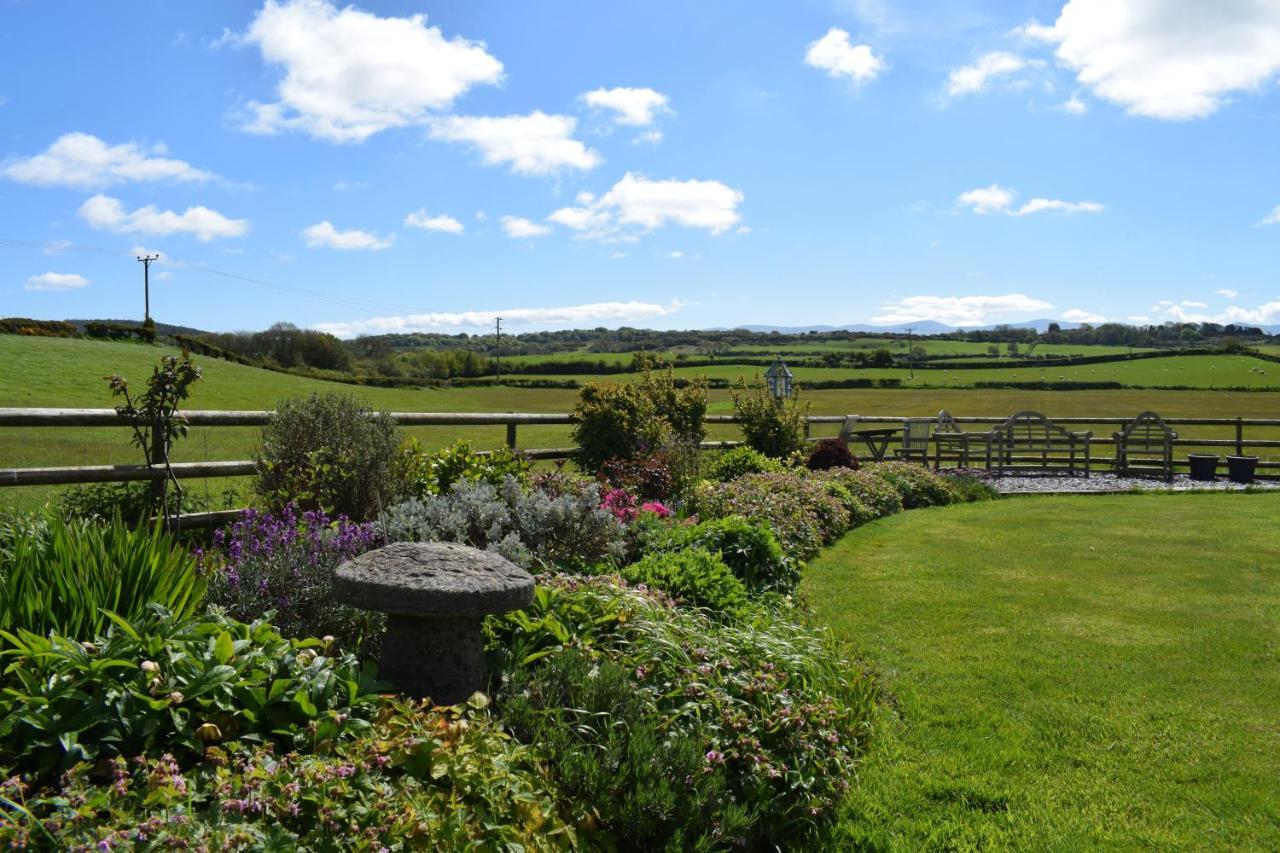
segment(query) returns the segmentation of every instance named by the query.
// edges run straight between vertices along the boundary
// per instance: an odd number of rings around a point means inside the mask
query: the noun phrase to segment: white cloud
[[[177,234],[191,234],[203,243],[219,238],[244,236],[249,230],[249,221],[244,219],[231,219],[218,212],[202,206],[189,207],[182,213],[157,209],[155,205],[147,205],[128,213],[119,199],[99,194],[84,201],[77,214],[93,228],[118,233],[133,233],[161,236]]]
[[[985,214],[1000,212],[1007,212],[1016,194],[1012,191],[995,184],[988,187],[975,189],[962,193],[957,199],[957,205],[972,209],[974,213]]]
[[[683,252],[679,250],[672,250],[665,255],[665,258],[675,260],[681,259],[685,256]]]
[[[1184,300],[1179,304],[1185,308],[1189,308],[1204,309],[1208,307],[1206,303],[1200,301]]]
[[[1071,214],[1078,213],[1099,213],[1105,211],[1105,205],[1091,201],[1070,202],[1058,199],[1034,198],[1019,207],[1013,207],[1013,202],[1017,195],[1015,191],[993,184],[987,187],[971,190],[961,194],[957,199],[957,205],[982,215],[1001,213],[1016,216],[1023,216],[1046,211],[1057,211]]]
[[[359,321],[317,324],[315,328],[346,339],[361,334],[408,333],[472,327],[490,328],[496,316],[501,316],[504,323],[510,326],[534,325],[563,328],[580,328],[610,323],[631,324],[653,318],[673,315],[681,309],[681,303],[674,301],[668,305],[631,301],[596,303],[572,306],[539,308],[514,308],[484,312],[434,313],[380,317]]]
[[[195,167],[184,161],[162,157],[166,150],[163,144],[144,149],[131,142],[112,146],[92,134],[73,132],[60,136],[44,152],[29,157],[7,160],[0,169],[0,173],[12,180],[32,185],[95,188],[131,182],[166,181],[189,182],[205,182],[215,177],[212,173]]]
[[[1146,325],[1152,322],[1150,317],[1146,315],[1129,315],[1126,319],[1133,323]]]
[[[1070,309],[1062,313],[1062,319],[1071,322],[1079,323],[1098,324],[1106,322],[1107,317],[1081,309]]]
[[[1271,211],[1272,212],[1257,224],[1260,226],[1280,224],[1280,205],[1278,205]]]
[[[332,189],[337,192],[343,192],[364,189],[369,187],[368,182],[358,181],[351,182],[339,180],[333,184]]]
[[[1002,315],[1019,314],[1024,315],[1047,310],[1053,307],[1051,303],[1022,294],[1015,293],[1006,295],[945,297],[941,296],[912,296],[882,305],[880,314],[872,318],[871,323],[886,325],[928,320],[964,327],[972,327],[997,322]]]
[[[506,215],[499,220],[506,234],[513,238],[533,238],[545,236],[551,232],[551,227],[534,222],[526,218]]]
[[[1259,90],[1280,71],[1280,5],[1272,0],[1078,0],[1068,0],[1052,27],[1033,22],[1020,30],[1027,37],[1055,44],[1057,60],[1077,72],[1078,83],[1090,88],[1096,96],[1126,108],[1132,114],[1170,120],[1200,118],[1215,112],[1233,92]]]
[[[329,220],[324,220],[305,229],[302,233],[307,245],[312,248],[326,247],[341,250],[365,250],[378,251],[388,249],[393,244],[394,234],[384,239],[373,233],[353,229],[338,231]]]
[[[1219,288],[1215,290],[1215,294],[1227,299],[1235,299],[1239,295],[1237,291],[1226,288]]]
[[[669,111],[669,97],[651,88],[616,87],[611,89],[601,88],[587,92],[580,96],[587,105],[598,110],[607,110],[613,113],[613,119],[618,124],[639,127],[644,127],[652,124],[658,115]]]
[[[847,31],[833,26],[824,36],[809,45],[805,57],[805,64],[825,71],[831,78],[846,77],[859,84],[871,82],[887,67],[883,58],[875,55],[871,47],[865,44],[852,45]]]
[[[430,216],[424,207],[407,215],[404,221],[405,226],[431,231],[436,231],[455,234],[462,234],[465,226],[458,220],[450,216],[443,214]]]
[[[718,234],[738,224],[741,218],[737,208],[744,198],[741,192],[715,180],[651,180],[643,176],[628,172],[606,193],[597,199],[579,200],[580,206],[561,208],[550,215],[547,219],[577,231],[585,238],[611,240],[636,238],[638,234],[671,224],[703,229]]]
[[[632,144],[647,144],[656,145],[661,142],[664,137],[663,131],[653,128],[638,135],[632,140]]]
[[[430,129],[431,138],[444,141],[471,143],[479,149],[487,166],[509,164],[514,173],[529,175],[551,174],[566,168],[590,170],[603,161],[600,155],[572,137],[577,121],[571,116],[551,115],[536,111],[528,115],[513,115],[498,117],[453,116],[434,121]]]
[[[54,255],[62,253],[69,249],[73,244],[67,240],[54,240],[45,244],[43,248],[43,253],[47,255]]]
[[[1058,109],[1073,115],[1084,115],[1088,110],[1088,105],[1074,93],[1068,100],[1059,105]]]
[[[89,285],[90,281],[79,274],[69,273],[46,272],[42,274],[29,277],[24,284],[24,289],[30,291],[62,291],[78,289]]]
[[[358,142],[386,129],[423,123],[430,111],[448,108],[461,95],[477,84],[497,84],[503,77],[503,64],[487,52],[485,44],[458,37],[447,39],[439,28],[427,26],[427,16],[381,17],[349,5],[339,9],[326,0],[268,0],[238,42],[257,46],[265,62],[283,67],[284,75],[277,87],[278,102],[267,103],[249,102],[244,130],[256,133],[273,133],[294,128],[331,142]]]
[[[1225,324],[1267,325],[1280,324],[1280,300],[1265,303],[1255,308],[1245,308],[1233,305],[1220,312],[1212,314],[1196,309],[1201,303],[1185,301],[1176,305],[1168,300],[1161,300],[1152,310],[1163,315],[1165,320],[1192,323],[1200,323],[1211,322]]]
[[[992,79],[1016,73],[1028,67],[1043,66],[1043,62],[1039,60],[1030,60],[1008,52],[997,51],[987,53],[979,57],[974,64],[954,69],[949,74],[946,86],[947,95],[954,97],[982,92]]]

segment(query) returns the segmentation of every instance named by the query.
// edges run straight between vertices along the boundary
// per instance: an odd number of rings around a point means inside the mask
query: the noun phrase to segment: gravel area
[[[1274,490],[1280,489],[1280,480],[1258,480],[1248,486],[1235,483],[1223,476],[1211,481],[1197,481],[1184,474],[1175,475],[1172,483],[1153,477],[1121,477],[1111,473],[1093,473],[1090,477],[1048,474],[991,476],[984,471],[970,471],[971,475],[981,478],[1003,494],[1047,494],[1070,493],[1124,492],[1134,490],[1159,491],[1223,491]]]

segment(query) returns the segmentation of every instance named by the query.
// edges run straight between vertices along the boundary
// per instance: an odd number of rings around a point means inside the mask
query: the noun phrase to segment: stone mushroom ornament
[[[354,607],[385,612],[388,616],[378,673],[408,695],[443,705],[459,704],[485,688],[487,680],[482,624],[486,615],[523,608],[533,601],[534,577],[500,555],[459,544],[399,542],[363,554],[336,569],[334,598]]]

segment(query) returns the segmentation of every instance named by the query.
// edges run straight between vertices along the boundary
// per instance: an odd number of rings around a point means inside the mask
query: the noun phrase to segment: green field
[[[1053,417],[1078,416],[1124,417],[1150,407],[1169,417],[1231,417],[1280,418],[1280,394],[1248,392],[1120,390],[1068,391],[909,389],[855,389],[803,392],[812,414],[930,416],[945,408],[958,415],[1004,416],[1025,408],[1041,411]],[[197,358],[206,378],[194,388],[188,409],[269,409],[281,398],[318,390],[335,390],[357,394],[373,406],[394,411],[570,412],[576,399],[576,390],[497,387],[446,389],[397,389],[363,388],[272,372],[210,358]],[[102,376],[118,371],[140,386],[160,356],[176,350],[142,344],[0,335],[0,407],[109,407],[113,404]],[[112,428],[0,428],[0,467],[133,463],[140,460],[124,429]],[[245,459],[253,454],[258,428],[196,428],[175,448],[174,461]],[[501,445],[505,435],[501,427],[420,427],[407,430],[431,448],[463,438],[482,448]],[[556,447],[570,445],[568,426],[521,427],[518,438],[521,447]],[[22,488],[1,492],[3,505],[28,506],[48,498],[51,488]],[[228,481],[192,481],[193,493],[216,498]],[[709,409],[714,413],[732,412],[728,391],[712,390]],[[1196,436],[1231,438],[1230,428],[1198,428]],[[712,427],[712,438],[734,438],[739,434],[731,425]],[[835,434],[837,426],[815,427],[814,435]]]
[[[899,356],[907,352],[907,337],[903,335],[895,338],[856,338],[841,342],[828,341],[824,342],[781,343],[774,347],[755,344],[733,346],[729,352],[776,353],[814,356],[829,352],[853,352],[886,349]],[[929,355],[964,355],[987,358],[991,344],[984,342],[958,341],[916,337],[911,340],[910,347],[920,347]],[[1038,344],[1033,351],[1035,355],[1107,355],[1149,351],[1149,348],[1097,345],[1061,344]],[[1008,352],[1005,344],[998,346],[1003,357]],[[1020,345],[1020,349],[1025,352],[1027,347]]]
[[[1192,355],[1155,358],[1061,367],[1018,366],[976,369],[915,369],[914,374],[906,368],[829,368],[796,366],[791,368],[798,383],[857,379],[895,379],[910,387],[948,388],[970,386],[977,382],[1119,382],[1125,385],[1141,387],[1243,388],[1280,389],[1280,365],[1244,355]],[[733,382],[762,375],[766,368],[752,365],[718,364],[704,367],[673,368],[676,376],[692,379],[702,376]],[[597,377],[590,374],[556,375],[522,375],[518,378],[589,381]],[[616,381],[638,381],[639,374],[627,373],[606,377]]]
[[[1280,849],[1280,787],[1275,782],[1280,736],[1280,580],[1280,495],[1122,495],[1015,499],[900,514],[856,530],[808,567],[802,587],[820,620],[832,626],[882,679],[887,694],[880,729],[844,811],[837,849],[897,850]]]

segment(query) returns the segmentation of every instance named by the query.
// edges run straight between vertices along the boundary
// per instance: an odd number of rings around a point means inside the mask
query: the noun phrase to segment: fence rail
[[[156,465],[113,465],[0,468],[0,486],[28,486],[156,480],[166,475],[162,466]],[[506,446],[516,448],[519,425],[569,425],[576,422],[572,414],[546,413],[446,413],[392,412],[392,416],[402,426],[483,426],[506,427]],[[1172,443],[1182,447],[1232,448],[1238,456],[1253,448],[1280,448],[1280,439],[1245,438],[1245,429],[1280,428],[1280,419],[1240,418],[1165,418],[1170,427],[1193,426],[1231,428],[1234,438],[1200,438],[1181,436]],[[124,427],[129,422],[110,409],[23,408],[0,408],[0,427]],[[213,427],[260,426],[269,422],[272,411],[226,411],[192,410],[183,413],[189,425]],[[255,468],[253,460],[172,463],[171,470],[178,479],[227,477],[252,475]],[[807,417],[807,429],[817,425],[842,425],[853,416],[859,424],[903,424],[910,418],[903,416],[869,415],[815,415]],[[1074,426],[1087,425],[1120,427],[1132,417],[1053,417],[1055,423]],[[520,449],[522,453],[534,460],[556,460],[570,458],[576,447]],[[959,424],[995,425],[1004,422],[1007,416],[963,416],[953,418]],[[740,422],[734,415],[707,415],[704,421],[709,424],[732,424]],[[703,442],[703,449],[731,448],[742,442],[729,440]],[[1280,469],[1280,461],[1260,460],[1257,467],[1265,471]],[[1112,436],[1105,434],[1092,438],[1093,445],[1114,445]],[[1115,462],[1113,457],[1093,456],[1091,461],[1102,466]],[[1186,460],[1175,460],[1175,466],[1185,468]]]

